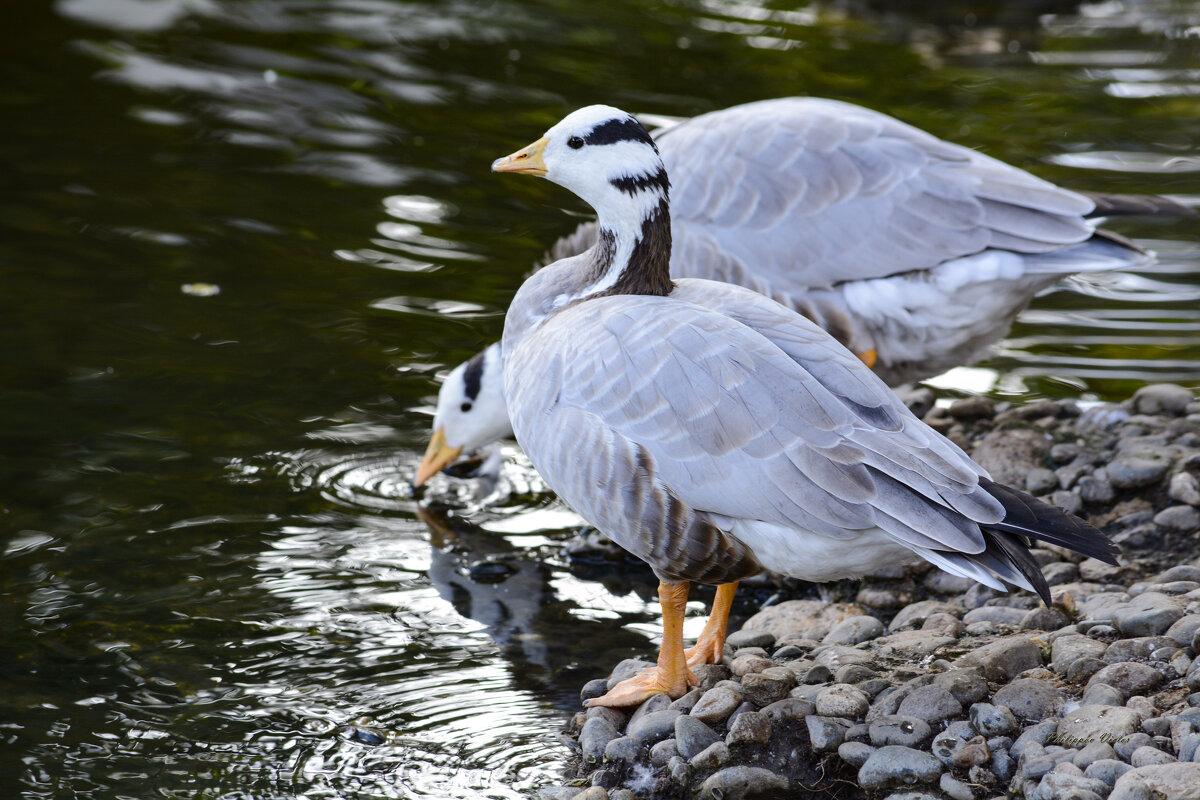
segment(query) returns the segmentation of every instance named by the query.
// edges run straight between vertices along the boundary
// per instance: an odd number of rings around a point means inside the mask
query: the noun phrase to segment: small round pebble
[[[815,706],[817,715],[842,717],[848,719],[859,719],[866,713],[870,706],[869,700],[864,692],[856,687],[846,684],[836,684],[824,688],[816,695]]]
[[[933,783],[943,772],[942,764],[930,754],[914,749],[896,745],[890,745],[878,749],[872,754],[859,770],[858,779],[860,785],[867,790],[891,788],[921,783]]]

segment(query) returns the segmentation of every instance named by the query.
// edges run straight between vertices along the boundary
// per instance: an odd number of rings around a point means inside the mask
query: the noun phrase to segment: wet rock
[[[839,717],[829,717],[813,715],[805,719],[809,734],[810,743],[814,752],[826,752],[837,750],[844,741],[846,733],[850,726],[848,721]]]
[[[1153,798],[1183,798],[1194,797],[1200,782],[1200,763],[1177,763],[1175,764],[1153,765],[1131,769],[1118,778],[1108,800],[1149,800]]]
[[[969,718],[973,728],[980,734],[986,737],[1004,736],[1019,730],[1015,716],[1008,708],[985,703],[974,703],[969,710]]]
[[[587,700],[603,696],[609,690],[608,679],[603,678],[599,678],[586,682],[580,692],[581,701],[586,702]]]
[[[877,747],[889,745],[899,745],[907,747],[918,747],[930,738],[932,731],[930,724],[924,720],[917,717],[894,715],[886,715],[873,720],[869,726],[869,738],[871,745]]]
[[[1004,683],[1008,682],[1024,671],[1041,665],[1041,652],[1037,645],[1025,637],[1009,637],[984,646],[963,655],[954,663],[960,667],[981,667],[986,680]]]
[[[710,725],[723,723],[744,700],[744,695],[740,688],[732,685],[718,685],[707,691],[700,699],[693,708],[689,715],[704,723]]]
[[[980,396],[973,396],[958,399],[951,403],[947,410],[949,415],[954,419],[965,420],[990,419],[995,415],[995,405],[991,399]]]
[[[1191,533],[1200,529],[1200,510],[1188,505],[1179,505],[1166,508],[1153,517],[1154,523],[1164,528],[1182,533]]]
[[[1124,699],[1128,699],[1130,696],[1143,694],[1159,685],[1164,679],[1160,671],[1146,664],[1134,662],[1121,662],[1105,667],[1092,676],[1087,685],[1088,690],[1096,684],[1105,684],[1121,692]]]
[[[943,771],[942,764],[930,754],[910,748],[894,745],[878,748],[859,769],[858,780],[863,789],[876,790],[936,781]]]
[[[722,737],[706,724],[693,717],[685,715],[676,718],[674,728],[676,748],[682,757],[689,760],[716,742],[720,741]]]
[[[1119,456],[1109,463],[1107,470],[1108,477],[1113,486],[1119,489],[1135,489],[1156,483],[1164,477],[1170,465],[1169,459],[1148,454]]]
[[[821,690],[817,695],[815,701],[815,709],[817,714],[824,716],[835,716],[850,719],[859,719],[866,713],[870,705],[866,694],[856,687],[845,684],[835,684]]]
[[[619,735],[618,729],[608,720],[602,717],[593,717],[586,720],[580,732],[579,739],[582,757],[585,763],[597,763],[602,760],[608,743]]]
[[[847,741],[841,744],[838,748],[838,754],[841,759],[852,766],[861,767],[869,758],[876,748],[870,745],[860,742]]]
[[[714,800],[747,800],[780,796],[786,791],[788,783],[786,778],[761,767],[733,766],[719,771],[704,781],[700,788],[699,797]]]
[[[874,617],[865,615],[846,619],[836,624],[824,638],[822,642],[826,644],[853,645],[873,639],[883,634],[885,630],[883,623]]]
[[[913,689],[899,706],[896,713],[902,716],[916,717],[930,723],[936,723],[962,716],[962,706],[947,689],[935,684],[931,684]]]
[[[673,709],[662,709],[664,710],[650,712],[639,718],[632,718],[627,729],[626,734],[648,745],[653,744],[673,734],[676,720],[683,715],[680,711]]]
[[[1187,411],[1188,404],[1194,400],[1192,391],[1182,386],[1165,384],[1153,384],[1142,387],[1135,392],[1130,402],[1135,413],[1149,415],[1183,416]]]

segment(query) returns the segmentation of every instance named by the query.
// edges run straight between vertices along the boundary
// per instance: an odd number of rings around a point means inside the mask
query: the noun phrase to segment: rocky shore
[[[543,800],[665,798],[831,797],[906,800],[1024,797],[1039,800],[1138,800],[1200,797],[1200,419],[1200,405],[1191,389],[1160,384],[1143,388],[1123,404],[1081,409],[1072,401],[1042,401],[1011,407],[982,398],[960,399],[943,408],[926,388],[906,395],[910,408],[973,455],[999,481],[1023,488],[1100,526],[1124,551],[1118,568],[1046,545],[1034,550],[1051,585],[1054,605],[1047,609],[1029,592],[1000,593],[931,568],[886,568],[852,586],[843,602],[789,600],[764,608],[728,638],[724,662],[696,670],[701,684],[676,701],[657,695],[630,713],[597,708],[577,714],[568,733],[578,755],[569,768],[569,785],[542,789]],[[586,700],[648,663],[630,660],[582,689]]]

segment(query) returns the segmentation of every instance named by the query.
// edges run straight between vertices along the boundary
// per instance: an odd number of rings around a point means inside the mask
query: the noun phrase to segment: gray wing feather
[[[519,440],[524,425],[537,424],[541,434],[527,445],[535,464],[578,449],[536,451],[542,442],[566,435],[586,449],[588,460],[626,460],[633,449],[644,452],[654,481],[689,508],[722,517],[758,519],[839,539],[876,526],[915,546],[974,553],[985,547],[978,525],[1003,518],[1003,508],[978,486],[979,469],[959,450],[915,419],[867,368],[813,325],[799,324],[795,314],[745,289],[702,281],[682,281],[670,298],[605,298],[562,311],[534,335],[544,343],[522,345],[523,353],[550,346],[564,325],[571,331],[572,357],[554,367],[562,374],[549,380],[555,396],[536,397],[537,387],[521,387],[513,417]],[[588,519],[613,514],[614,488],[589,471],[583,485],[552,487]],[[704,310],[688,301],[702,299],[709,308],[726,305],[731,316]],[[538,406],[551,409],[534,420],[519,418]],[[514,374],[537,374],[546,366],[527,372],[518,363]],[[549,467],[542,474],[569,474]]]

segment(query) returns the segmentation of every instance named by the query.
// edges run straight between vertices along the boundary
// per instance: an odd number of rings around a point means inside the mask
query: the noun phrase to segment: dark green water
[[[529,266],[582,208],[545,182],[490,177],[490,160],[532,140],[569,109],[595,101],[680,117],[760,98],[798,93],[838,97],[880,109],[1074,188],[1200,196],[1200,11],[1193,2],[1059,3],[774,3],[394,2],[383,0],[61,0],[9,3],[0,30],[0,358],[0,514],[4,522],[0,659],[0,796],[30,798],[514,797],[554,777],[563,749],[555,736],[577,705],[577,687],[629,653],[650,653],[655,621],[651,577],[568,563],[558,547],[575,521],[519,467],[508,471],[499,504],[482,511],[470,484],[438,479],[432,499],[453,510],[421,519],[407,486],[425,442],[436,374],[500,335],[504,306]],[[1148,380],[1200,381],[1200,235],[1194,222],[1121,220],[1112,227],[1159,252],[1160,263],[1139,274],[1088,275],[1040,298],[990,363],[945,377],[941,385],[1014,396],[1061,395],[1118,399]],[[505,563],[507,580],[488,582],[488,563]]]

